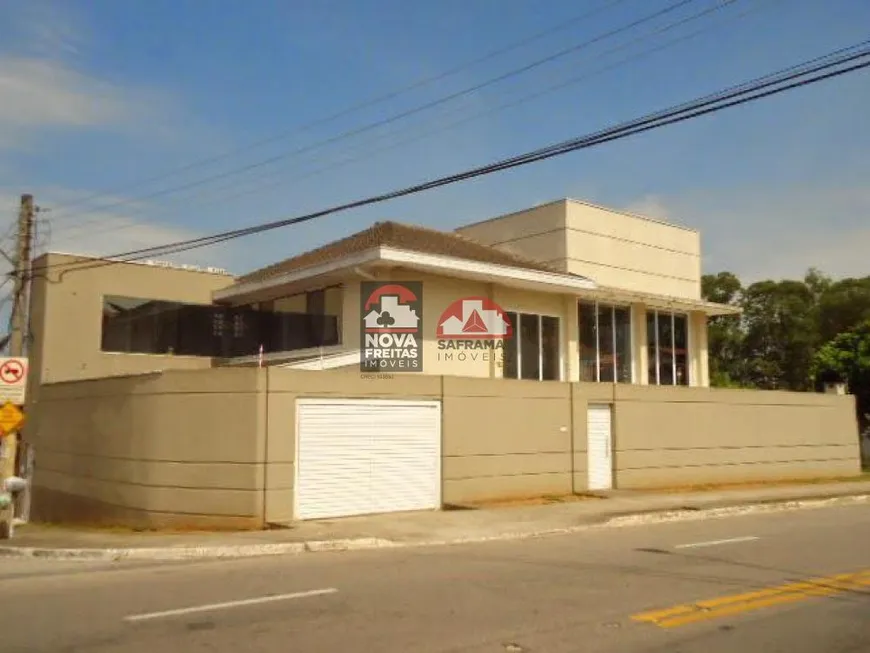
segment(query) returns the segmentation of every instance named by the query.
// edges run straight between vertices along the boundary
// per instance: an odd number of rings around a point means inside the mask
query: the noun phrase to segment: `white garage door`
[[[295,503],[297,519],[312,519],[389,512],[440,508],[441,446],[440,402],[426,402],[371,400],[301,400],[297,402],[297,460]]]
[[[612,488],[612,470],[613,466],[612,455],[612,434],[611,405],[589,405],[587,412],[587,428],[588,432],[587,453],[588,469],[587,467],[588,485],[589,490],[607,490]]]

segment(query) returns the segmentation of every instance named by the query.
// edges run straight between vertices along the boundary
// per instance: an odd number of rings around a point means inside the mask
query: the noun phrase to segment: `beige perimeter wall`
[[[43,387],[28,434],[37,450],[33,512],[37,520],[102,522],[157,528],[261,528],[265,523],[292,521],[295,468],[295,407],[297,397],[441,399],[443,412],[443,503],[458,504],[506,498],[564,494],[586,490],[586,411],[589,403],[613,404],[615,487],[650,488],[702,483],[734,483],[767,479],[846,476],[860,472],[858,437],[852,396],[521,381],[404,374],[394,379],[364,379],[356,372],[308,372],[277,369],[223,368],[50,384]]]
[[[265,378],[255,369],[219,369],[204,371],[180,371],[42,385],[38,404],[32,406],[27,439],[35,445],[36,457],[32,514],[37,521],[114,523],[143,527],[212,528],[259,528],[262,524],[265,427]]]

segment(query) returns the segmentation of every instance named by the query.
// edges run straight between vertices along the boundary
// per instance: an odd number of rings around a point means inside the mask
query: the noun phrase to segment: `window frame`
[[[512,335],[516,343],[516,376],[504,376],[504,367],[502,367],[502,377],[506,379],[533,381],[555,381],[560,382],[564,380],[564,363],[563,322],[562,316],[549,313],[526,312],[518,310],[510,310],[504,309],[505,316],[511,314],[515,317],[516,326]],[[523,316],[536,318],[538,328],[537,333],[538,373],[538,379],[523,379],[522,374],[522,348],[521,327]],[[558,373],[556,379],[544,379],[543,318],[550,318],[556,320],[557,330],[557,348]]]
[[[595,354],[595,380],[587,382],[601,383],[601,353],[600,324],[599,317],[601,308],[609,308],[612,328],[611,336],[613,381],[608,382],[615,384],[635,384],[637,376],[636,370],[635,331],[635,317],[631,304],[624,304],[578,299],[576,308],[578,319],[577,331],[578,339],[578,365],[582,367],[582,359],[580,358],[581,340],[580,334],[582,317],[581,306],[584,304],[594,308]],[[627,310],[629,318],[629,329],[630,381],[618,381],[617,348],[616,309],[622,309]]]
[[[689,387],[693,385],[694,375],[692,367],[692,342],[691,315],[685,312],[659,309],[647,309],[645,313],[654,315],[655,333],[655,383],[651,385],[670,387]],[[665,385],[661,381],[661,361],[659,335],[660,331],[659,320],[659,315],[670,315],[670,331],[671,337],[670,348],[672,353],[671,358],[671,373],[673,382]],[[675,320],[676,316],[684,317],[686,326],[686,384],[677,383],[676,329]],[[647,333],[647,351],[649,347],[649,333]]]

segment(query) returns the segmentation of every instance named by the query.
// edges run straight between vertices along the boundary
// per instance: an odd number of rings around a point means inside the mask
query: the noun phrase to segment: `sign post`
[[[22,357],[0,357],[0,446],[0,495],[0,540],[12,537],[14,526],[14,502],[5,486],[6,480],[14,476],[17,444],[17,434],[25,418],[23,411],[26,395],[28,360]]]

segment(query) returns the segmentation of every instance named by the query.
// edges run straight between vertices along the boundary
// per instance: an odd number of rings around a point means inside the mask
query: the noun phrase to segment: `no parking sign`
[[[7,402],[18,405],[23,405],[25,402],[25,396],[27,381],[28,360],[25,358],[0,357],[0,405]]]

